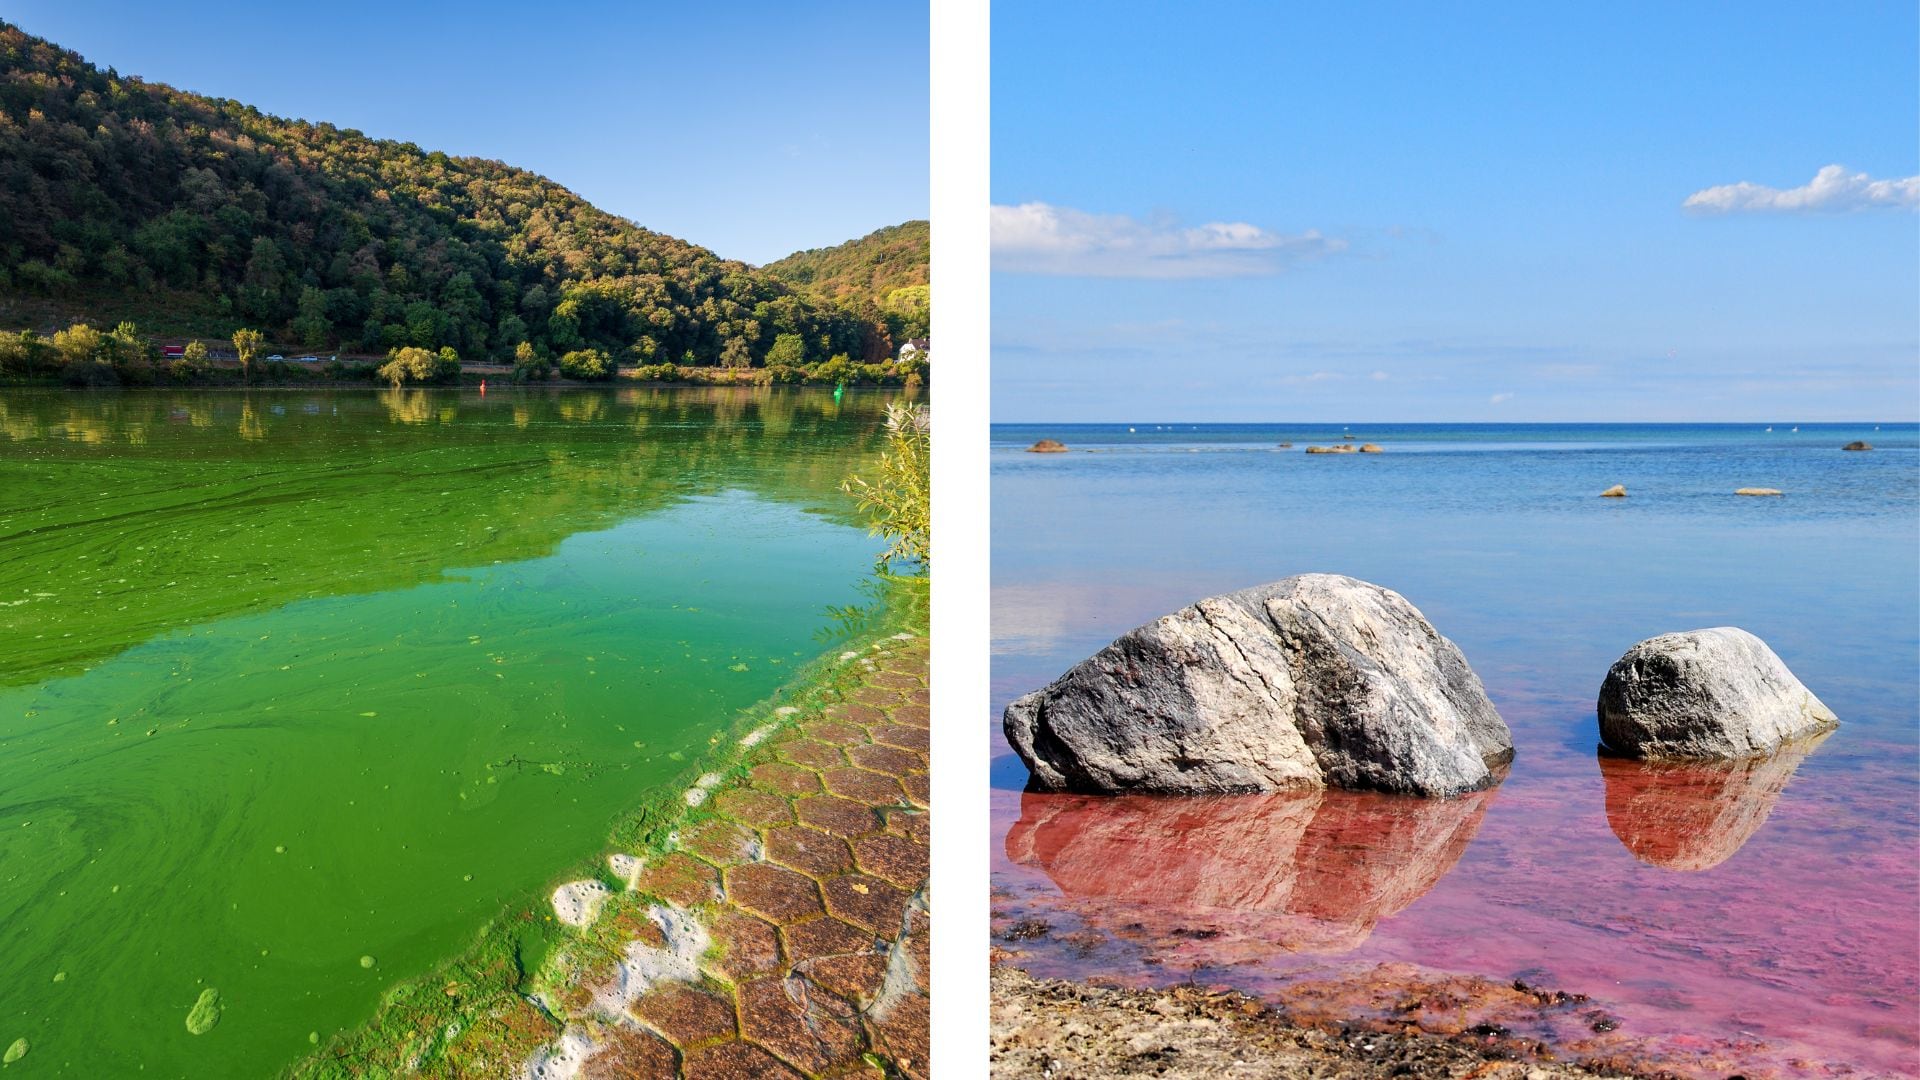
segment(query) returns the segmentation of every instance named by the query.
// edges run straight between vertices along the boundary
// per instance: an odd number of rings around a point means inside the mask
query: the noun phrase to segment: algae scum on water
[[[833,643],[838,609],[862,606],[876,548],[836,485],[877,447],[882,400],[799,391],[619,391],[545,393],[389,392],[98,395],[0,390],[0,1031],[11,1063],[31,1052],[35,1076],[270,1074],[371,1015],[382,992],[466,947],[487,920],[603,846],[613,821],[682,774],[740,713]]]

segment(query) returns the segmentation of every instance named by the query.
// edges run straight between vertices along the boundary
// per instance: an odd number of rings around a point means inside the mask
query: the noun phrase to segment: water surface
[[[871,457],[882,421],[879,396],[767,390],[550,392],[0,393],[0,1043],[29,1038],[28,1075],[265,1076],[371,1011],[382,989],[463,948],[489,917],[602,849],[614,818],[686,772],[716,738],[828,645],[867,591],[875,548],[835,485]],[[185,1017],[207,987],[224,1008],[212,1031],[191,1035]]]
[[[1036,973],[1164,982],[1195,977],[1267,993],[1309,977],[1395,962],[1588,993],[1620,1017],[1620,1032],[1684,1063],[1731,1052],[1771,1075],[1920,1074],[1920,769],[1920,431],[1912,425],[1764,425],[1023,425],[994,429],[995,874],[1005,912],[1051,920],[1055,933],[1020,945]],[[1497,790],[1442,804],[1338,792],[1201,800],[1103,799],[1021,793],[1027,774],[997,735],[999,710],[1130,628],[1207,595],[1317,570],[1351,574],[1401,591],[1463,649],[1514,732],[1519,757]],[[1607,666],[1638,639],[1712,625],[1740,625],[1762,636],[1844,722],[1830,738],[1762,765],[1660,769],[1598,755],[1593,703]],[[1304,455],[1346,433],[1384,448],[1380,455]],[[1024,454],[1041,437],[1065,441],[1069,454]],[[1744,486],[1781,488],[1782,498],[1735,497]],[[1596,497],[1616,482],[1629,489],[1625,500]],[[1855,438],[1877,447],[1867,454],[1840,451]]]

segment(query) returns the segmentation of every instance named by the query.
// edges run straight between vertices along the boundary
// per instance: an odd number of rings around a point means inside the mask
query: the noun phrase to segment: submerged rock
[[[1357,451],[1357,447],[1346,444],[1339,444],[1327,446],[1308,446],[1304,452],[1311,454],[1333,454],[1352,453]]]
[[[1744,487],[1736,490],[1735,494],[1741,496],[1780,496],[1784,493],[1778,489],[1754,487]]]
[[[1329,786],[1435,796],[1480,789],[1496,781],[1492,768],[1512,757],[1511,735],[1460,652],[1405,599],[1385,588],[1340,575],[1310,574],[1208,599],[1129,632],[1052,683],[1011,703],[1002,719],[1009,742],[1028,766],[1036,789],[1092,792],[1224,793]]]
[[[1060,453],[1067,452],[1068,448],[1061,442],[1051,439],[1041,439],[1028,448],[1029,453]]]
[[[22,1036],[9,1045],[3,1056],[0,1056],[0,1063],[10,1065],[25,1057],[30,1047],[29,1041]]]
[[[1383,448],[1378,445],[1371,443],[1367,443],[1359,446],[1359,452],[1364,453],[1381,453]]]
[[[1620,485],[1616,484],[1601,493],[1601,497],[1618,498],[1623,498],[1627,496],[1627,491],[1624,485]]]
[[[1854,441],[1841,448],[1846,451],[1869,451],[1873,449],[1871,445],[1863,441]]]
[[[222,1008],[217,990],[213,988],[207,988],[202,991],[186,1017],[185,1025],[190,1034],[201,1035],[209,1031],[217,1025],[221,1016]]]
[[[1641,862],[1679,871],[1705,871],[1727,860],[1758,832],[1802,760],[1828,736],[1826,732],[1785,744],[1775,754],[1732,761],[1644,761],[1599,754],[1599,764],[1605,787],[1605,810],[1610,827],[1622,844]]]
[[[1796,678],[1761,639],[1736,627],[1720,627],[1657,636],[1638,643],[1610,667],[1600,690],[1597,707],[1601,738],[1609,748],[1632,757],[1733,759],[1769,752],[1785,741],[1836,727],[1838,718]]]

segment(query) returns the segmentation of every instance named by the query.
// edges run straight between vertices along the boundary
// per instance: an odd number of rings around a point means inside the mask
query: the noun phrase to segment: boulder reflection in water
[[[1802,760],[1829,735],[1822,734],[1784,745],[1770,755],[1733,761],[1643,761],[1616,757],[1601,749],[1597,755],[1606,790],[1605,805],[1609,824],[1624,846],[1640,861],[1674,870],[1697,871],[1709,869],[1729,859],[1760,829]]]
[[[1180,952],[1196,963],[1229,963],[1277,950],[1339,954],[1363,945],[1377,923],[1411,905],[1451,870],[1473,838],[1494,795],[1492,788],[1452,799],[1430,799],[1328,790],[1208,797],[1098,796],[1029,792],[1022,796],[1022,814],[1005,841],[1010,859],[1043,871],[1088,921],[1107,932]]]

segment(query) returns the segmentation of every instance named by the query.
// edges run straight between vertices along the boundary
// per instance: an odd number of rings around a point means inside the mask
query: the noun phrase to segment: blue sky
[[[494,158],[550,176],[602,208],[732,257],[759,263],[928,214],[928,13],[924,4],[877,0],[797,4],[752,0],[723,4],[645,3],[370,3],[363,0],[289,5],[252,2],[102,3],[95,0],[14,0],[0,17],[118,71],[252,104],[272,114],[330,122],[452,153]]]
[[[1837,4],[1390,4],[1338,5],[1063,3],[995,6],[993,31],[994,419],[1001,420],[1594,420],[1913,419],[1920,414],[1920,213],[1915,5],[1902,2]]]

